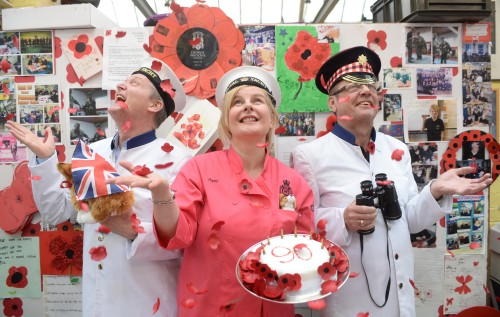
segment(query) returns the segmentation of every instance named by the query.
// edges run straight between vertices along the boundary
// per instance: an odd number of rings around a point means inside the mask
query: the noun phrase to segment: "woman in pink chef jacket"
[[[236,316],[240,317],[277,316],[294,316],[294,305],[274,303],[252,295],[239,285],[235,271],[240,256],[251,246],[269,237],[293,233],[295,229],[308,234],[313,227],[313,194],[306,181],[292,169],[282,163],[272,156],[274,131],[279,121],[277,110],[281,100],[281,91],[275,78],[259,67],[245,66],[233,69],[222,77],[216,89],[216,99],[221,111],[219,126],[220,137],[230,143],[228,149],[196,156],[185,164],[170,187],[167,180],[155,174],[121,176],[110,181],[149,189],[154,203],[154,217],[155,231],[159,244],[167,249],[184,249],[184,257],[180,271],[177,297],[180,316]],[[295,204],[285,204],[280,208],[280,199],[283,195],[295,200]],[[120,163],[133,172],[134,166],[127,162]]]

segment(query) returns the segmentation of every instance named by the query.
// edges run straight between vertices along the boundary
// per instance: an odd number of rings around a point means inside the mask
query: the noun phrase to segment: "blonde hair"
[[[233,89],[229,91],[224,95],[223,104],[219,105],[221,112],[221,117],[219,121],[218,128],[218,134],[222,141],[226,144],[231,142],[232,136],[229,126],[229,113],[232,104],[237,93],[243,88],[250,85],[243,85]],[[271,156],[274,156],[274,136],[279,120],[279,116],[277,111],[273,104],[271,99],[267,92],[259,87],[264,93],[265,102],[268,107],[270,111],[271,119],[273,126],[268,132],[266,136],[266,143],[269,143],[267,148],[268,152]]]
[[[435,110],[438,112],[440,111],[440,109],[438,105],[434,104],[433,103],[430,107],[430,111]]]

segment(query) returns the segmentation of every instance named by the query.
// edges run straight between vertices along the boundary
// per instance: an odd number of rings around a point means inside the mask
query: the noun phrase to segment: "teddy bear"
[[[281,209],[286,210],[295,211],[296,205],[296,200],[294,196],[292,195],[285,195],[282,193],[280,193],[280,205]]]
[[[80,201],[76,200],[76,194],[73,186],[71,186],[71,203],[78,212],[77,219],[78,223],[93,223],[102,222],[109,218],[109,217],[126,213],[133,206],[135,199],[132,191],[121,192]],[[73,184],[73,180],[71,164],[67,163],[58,163],[57,167],[59,171],[65,178],[68,183]],[[88,204],[88,211],[83,208],[82,203]]]

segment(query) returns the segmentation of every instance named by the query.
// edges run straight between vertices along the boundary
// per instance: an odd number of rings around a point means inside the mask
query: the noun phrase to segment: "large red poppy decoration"
[[[9,274],[6,280],[6,285],[10,287],[19,288],[24,288],[27,286],[28,282],[27,276],[28,272],[27,268],[23,266],[17,267],[13,266],[9,268],[8,272]]]
[[[83,235],[77,235],[69,242],[65,241],[61,236],[57,236],[52,239],[49,244],[49,252],[53,257],[51,262],[51,266],[58,271],[62,273],[69,269],[71,265],[79,271],[83,270],[82,269],[83,259]],[[73,271],[72,273],[74,276],[75,274]]]
[[[155,27],[150,47],[152,56],[162,60],[171,67],[183,84],[186,94],[195,96],[201,99],[205,99],[214,95],[219,80],[225,73],[241,64],[241,52],[245,44],[243,34],[235,25],[231,18],[227,17],[223,11],[217,8],[201,4],[197,4],[187,9],[172,2],[171,7],[173,13],[166,18],[159,21]]]
[[[19,317],[23,316],[23,311],[22,306],[23,304],[22,299],[18,298],[7,298],[3,300],[3,310],[4,316],[15,317]]]
[[[317,37],[313,37],[310,33],[304,30],[300,30],[297,34],[295,42],[288,48],[284,56],[286,64],[290,70],[297,72],[299,76],[298,80],[300,84],[299,89],[293,99],[297,98],[302,87],[302,83],[314,79],[319,69],[323,64],[331,55],[331,48],[329,43],[319,43]]]
[[[77,39],[73,40],[72,40],[68,43],[68,47],[73,53],[75,58],[78,59],[90,54],[92,51],[92,46],[88,44],[88,39],[89,41],[88,35],[84,34],[80,34]]]
[[[387,36],[386,32],[381,30],[380,31],[370,30],[367,34],[367,46],[372,49],[376,51],[378,47],[380,50],[384,50],[387,46],[386,40]]]

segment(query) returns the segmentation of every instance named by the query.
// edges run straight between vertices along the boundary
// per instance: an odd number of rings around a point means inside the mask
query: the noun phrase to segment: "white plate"
[[[319,289],[313,293],[309,294],[291,296],[287,295],[282,299],[278,300],[265,297],[255,293],[251,290],[247,288],[243,282],[240,277],[240,269],[239,264],[246,256],[250,252],[255,252],[259,247],[268,243],[268,240],[272,241],[272,240],[277,238],[281,238],[281,236],[276,236],[278,237],[269,238],[255,244],[246,250],[240,257],[237,262],[236,269],[236,275],[237,279],[241,286],[251,294],[257,297],[271,302],[287,304],[297,304],[304,303],[320,299],[330,295],[332,293],[321,294],[321,289]],[[350,271],[350,264],[344,273],[340,273],[340,283],[338,283],[338,288],[344,285],[349,277]],[[347,255],[344,250],[333,242],[329,241],[332,245],[336,246],[343,252],[346,257],[349,265],[349,259]],[[309,237],[309,234],[297,234],[297,236],[305,236]]]

